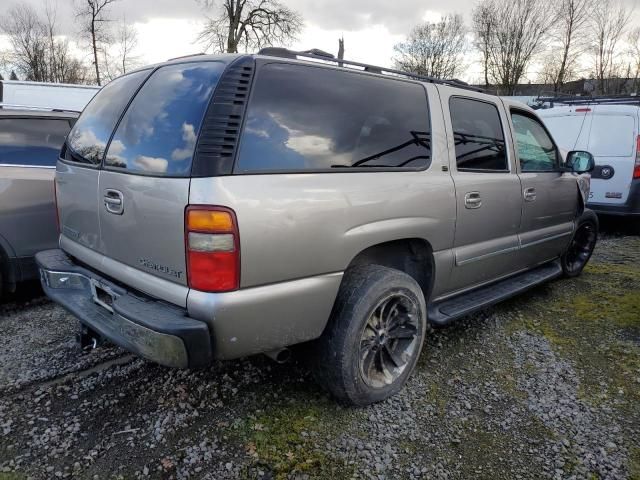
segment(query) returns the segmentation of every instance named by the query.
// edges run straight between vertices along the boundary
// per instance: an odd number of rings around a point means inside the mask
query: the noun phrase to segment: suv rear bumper
[[[47,296],[65,308],[87,326],[114,343],[132,352],[162,365],[182,368],[208,365],[213,359],[210,331],[206,323],[188,317],[185,310],[126,290],[92,271],[76,264],[60,249],[39,252],[35,257],[39,267],[42,286]]]
[[[598,214],[605,215],[630,216],[640,216],[640,178],[632,180],[626,203],[617,204],[587,203],[587,207]]]

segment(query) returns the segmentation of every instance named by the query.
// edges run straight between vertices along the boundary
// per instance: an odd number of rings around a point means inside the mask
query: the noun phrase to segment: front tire
[[[413,278],[401,271],[376,265],[354,267],[347,271],[328,325],[321,338],[315,343],[314,373],[319,382],[336,397],[345,403],[361,406],[385,400],[400,390],[415,367],[421,352],[426,330],[426,308],[424,296],[420,287]]]
[[[598,218],[595,212],[591,210],[585,210],[577,222],[576,229],[567,250],[561,257],[561,263],[564,276],[569,278],[578,277],[588,262],[594,250],[597,241],[599,225]]]

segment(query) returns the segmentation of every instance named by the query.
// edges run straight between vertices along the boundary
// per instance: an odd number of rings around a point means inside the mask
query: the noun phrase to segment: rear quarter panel
[[[447,143],[437,91],[430,85],[425,85],[429,96],[432,131],[432,164],[425,171],[390,171],[382,172],[237,175],[207,178],[192,178],[189,203],[225,206],[234,209],[238,219],[241,249],[241,287],[244,288],[343,271],[358,253],[372,245],[402,238],[419,238],[427,240],[433,248],[437,271],[434,292],[435,296],[450,274],[450,251],[453,240],[456,211],[454,185],[448,169],[449,161]]]

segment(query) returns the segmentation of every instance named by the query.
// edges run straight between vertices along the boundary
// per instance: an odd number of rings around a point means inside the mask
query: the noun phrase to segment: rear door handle
[[[122,215],[124,210],[124,204],[123,195],[120,191],[113,189],[106,189],[103,199],[106,210],[110,213],[118,215]]]
[[[528,202],[530,202],[535,201],[536,197],[536,192],[535,188],[531,187],[524,189],[523,194],[524,200]]]
[[[474,191],[476,192],[469,192],[465,194],[464,200],[465,204],[465,208],[470,209],[476,209],[481,207],[482,203],[480,192]]]

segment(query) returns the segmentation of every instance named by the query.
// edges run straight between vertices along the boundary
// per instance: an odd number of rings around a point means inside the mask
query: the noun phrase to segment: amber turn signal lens
[[[234,228],[233,219],[230,213],[224,211],[202,210],[187,210],[187,228],[189,231],[212,232],[233,232]]]

